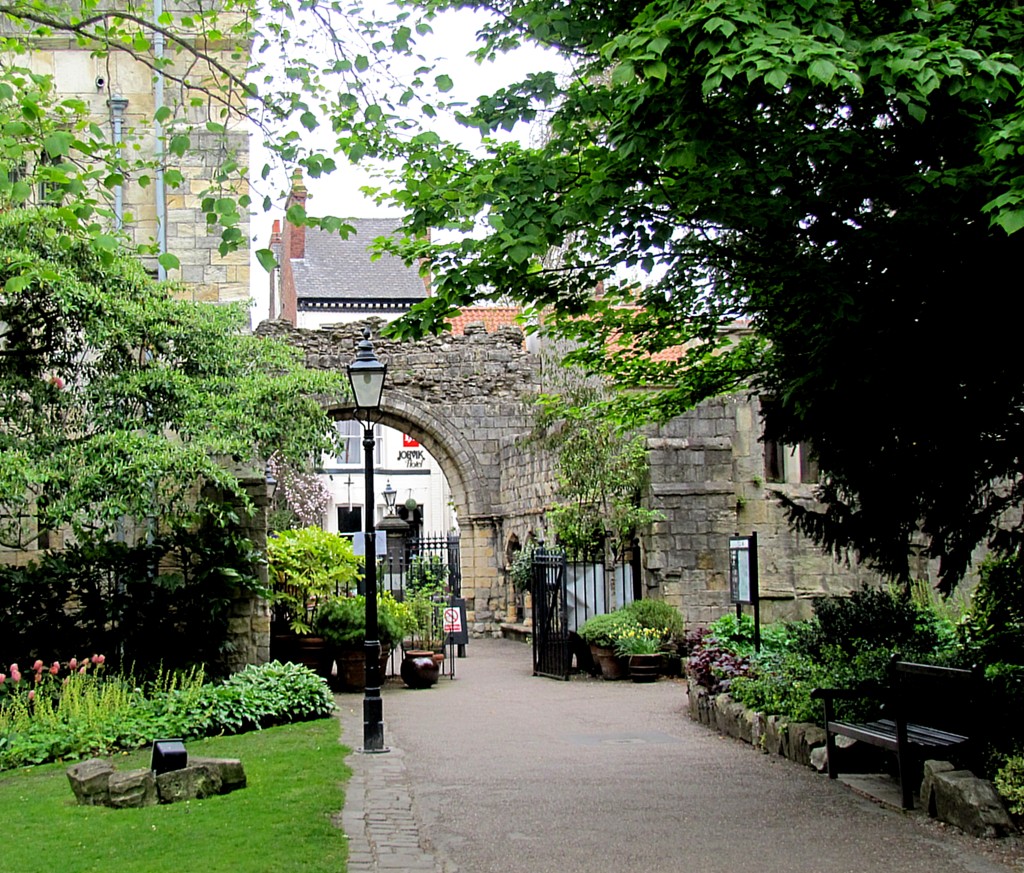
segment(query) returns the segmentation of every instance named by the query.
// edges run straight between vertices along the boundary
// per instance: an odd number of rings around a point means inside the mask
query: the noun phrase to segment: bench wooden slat
[[[899,720],[887,719],[860,723],[839,721],[834,718],[833,700],[848,696],[842,689],[816,689],[814,695],[824,703],[829,776],[837,778],[835,735],[841,735],[895,752],[899,768],[904,808],[911,808],[913,804],[913,790],[909,781],[915,760],[925,757],[934,750],[950,750],[964,746],[971,740],[968,734],[957,732],[966,725],[962,719],[946,717],[961,706],[969,713],[975,704],[975,694],[979,686],[979,676],[975,671],[896,661],[891,665],[891,702]],[[932,693],[935,688],[942,695],[934,700],[944,700],[949,694],[948,706],[931,707]],[[924,718],[934,718],[942,727],[906,720],[915,715]]]

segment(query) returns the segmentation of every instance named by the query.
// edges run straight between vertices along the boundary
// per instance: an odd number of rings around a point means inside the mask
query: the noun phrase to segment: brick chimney
[[[286,231],[289,242],[288,247],[288,254],[291,259],[303,259],[305,255],[305,226],[295,226],[289,222]],[[297,205],[304,209],[308,196],[308,192],[304,184],[301,169],[296,168],[292,178],[292,186],[285,207],[286,213],[293,206]]]
[[[273,320],[277,317],[278,303],[278,292],[280,281],[281,268],[279,264],[269,271],[269,296],[268,319]],[[269,245],[276,258],[281,259],[281,223],[279,219],[274,219]]]

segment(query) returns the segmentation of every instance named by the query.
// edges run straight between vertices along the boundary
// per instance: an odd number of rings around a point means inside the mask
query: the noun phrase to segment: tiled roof
[[[481,307],[464,308],[459,315],[449,319],[452,334],[463,334],[467,325],[481,322],[487,332],[492,332],[501,327],[518,325],[516,319],[522,313],[519,307]]]
[[[376,237],[391,235],[398,224],[391,218],[361,218],[347,220],[357,231],[344,240],[339,234],[312,228],[305,228],[305,258],[292,260],[296,297],[304,301],[328,301],[337,302],[363,300],[417,300],[427,297],[423,279],[416,268],[407,267],[398,257],[386,254],[373,261],[367,249]]]

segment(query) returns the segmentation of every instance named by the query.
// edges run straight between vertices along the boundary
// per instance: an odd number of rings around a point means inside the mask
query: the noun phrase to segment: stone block
[[[79,805],[106,805],[109,797],[109,780],[115,769],[108,761],[92,758],[67,768],[67,775],[73,792]]]
[[[972,836],[992,838],[1003,837],[1014,831],[1013,825],[992,784],[986,780],[980,779],[968,770],[950,770],[932,773],[931,791],[936,817],[963,830]]]
[[[202,799],[222,793],[222,784],[220,776],[216,768],[190,763],[187,767],[163,773],[156,777],[157,792],[161,803],[170,803],[196,799]]]
[[[109,780],[109,806],[116,808],[138,808],[155,805],[158,801],[155,778],[152,769],[139,769],[128,771],[112,773]]]
[[[806,766],[811,766],[811,753],[814,749],[824,745],[826,740],[825,731],[816,725],[808,723],[790,723],[789,731],[788,758]]]
[[[237,759],[198,757],[190,758],[192,765],[207,767],[216,771],[221,781],[221,793],[226,793],[246,787],[247,781],[245,772],[241,761]]]

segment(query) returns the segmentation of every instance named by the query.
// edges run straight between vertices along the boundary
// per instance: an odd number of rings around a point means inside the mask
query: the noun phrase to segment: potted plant
[[[416,688],[428,687],[436,683],[444,656],[443,649],[444,638],[441,618],[443,600],[438,583],[406,591],[405,602],[411,612],[412,624],[409,644],[404,651],[400,674],[408,686]]]
[[[583,641],[589,645],[593,659],[600,669],[602,677],[607,680],[615,680],[625,678],[628,672],[626,661],[616,650],[617,642],[626,631],[639,629],[639,626],[631,616],[622,611],[593,615],[578,628],[578,634]]]
[[[314,619],[318,609],[328,600],[348,592],[359,577],[359,563],[348,540],[317,527],[281,531],[268,538],[267,549],[268,571],[271,588],[270,599],[274,614],[272,638],[272,658],[302,663],[326,678],[330,676],[333,660],[328,644],[313,631]]]
[[[337,667],[337,685],[347,689],[362,689],[365,684],[366,603],[363,594],[329,599],[320,606],[315,617],[315,630],[328,644]],[[397,601],[390,592],[384,591],[378,595],[378,638],[381,648],[381,667],[383,672],[390,653],[413,629],[412,613],[408,605]]]
[[[616,644],[616,651],[620,656],[628,659],[629,674],[632,681],[638,683],[655,682],[661,672],[664,630],[637,627],[626,630],[621,634]]]
[[[351,543],[345,538],[315,527],[281,531],[268,538],[267,555],[272,604],[277,624],[286,626],[293,634],[311,634],[312,621],[318,606],[325,599],[348,593],[359,577],[359,559],[354,555]]]

